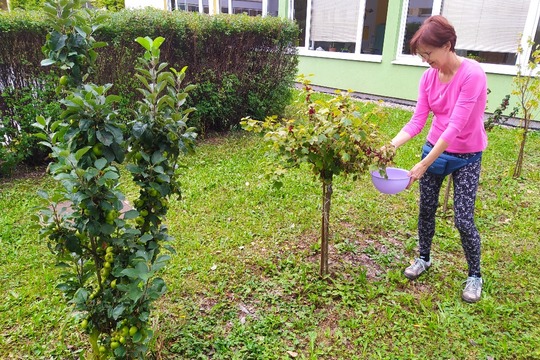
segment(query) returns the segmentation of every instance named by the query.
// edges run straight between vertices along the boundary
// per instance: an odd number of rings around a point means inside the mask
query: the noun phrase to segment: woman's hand
[[[409,183],[406,189],[409,189],[415,181],[419,180],[425,173],[428,167],[428,166],[425,165],[423,161],[419,161],[409,172],[408,175],[410,179]]]

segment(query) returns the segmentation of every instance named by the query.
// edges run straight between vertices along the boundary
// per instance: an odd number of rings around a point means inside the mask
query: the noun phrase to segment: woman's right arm
[[[412,138],[410,134],[409,134],[403,130],[401,130],[391,141],[391,146],[392,144],[395,148],[399,148],[399,147],[404,144]]]
[[[430,108],[427,93],[429,72],[426,70],[421,79],[419,85],[419,93],[414,113],[410,120],[392,140],[391,144],[397,148],[404,144],[421,132],[425,125],[430,112]]]

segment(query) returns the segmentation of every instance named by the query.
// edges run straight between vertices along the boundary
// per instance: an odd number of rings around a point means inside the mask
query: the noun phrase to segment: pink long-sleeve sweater
[[[425,71],[419,83],[419,94],[415,111],[410,121],[402,129],[412,137],[420,133],[424,127],[430,111],[434,114],[431,127],[426,139],[434,145],[440,138],[449,144],[446,151],[456,153],[469,153],[483,151],[487,145],[487,135],[484,128],[484,115],[487,98],[487,85],[486,76],[482,68],[476,61],[465,58],[451,81],[443,84],[439,79],[437,69],[430,68]]]

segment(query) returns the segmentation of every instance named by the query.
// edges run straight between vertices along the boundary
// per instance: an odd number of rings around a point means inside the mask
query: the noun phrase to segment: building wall
[[[399,25],[401,21],[402,1],[391,0],[388,6],[388,12],[383,50],[380,62],[371,62],[355,60],[349,60],[300,55],[299,62],[299,74],[315,74],[311,79],[314,84],[326,87],[353,91],[365,94],[411,101],[416,100],[419,80],[427,66],[417,66],[397,64],[393,63],[397,51],[399,32]],[[488,100],[488,112],[494,111],[499,105],[503,97],[511,92],[512,76],[492,73],[487,73],[488,79],[488,86],[491,91]],[[280,0],[282,4],[280,15],[288,16],[287,0]]]
[[[390,0],[388,4],[388,9],[382,55],[369,60],[359,60],[332,58],[325,53],[325,57],[303,54],[299,55],[299,74],[313,74],[311,79],[314,84],[322,87],[352,90],[358,93],[379,97],[410,101],[415,101],[417,96],[418,82],[427,65],[409,65],[399,64],[395,62],[398,46],[403,0]],[[512,85],[512,75],[506,75],[487,72],[488,80],[488,86],[491,92],[488,98],[488,112],[493,112],[499,105],[503,97],[510,93]],[[167,0],[125,0],[125,8],[137,8],[149,6],[161,9],[167,9]],[[279,0],[278,15],[284,17],[289,17],[289,0]],[[216,8],[219,0],[209,0],[210,8]]]

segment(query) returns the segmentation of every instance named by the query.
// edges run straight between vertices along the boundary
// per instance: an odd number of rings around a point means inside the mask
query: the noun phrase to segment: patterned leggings
[[[480,266],[481,244],[479,233],[474,222],[474,212],[476,195],[478,187],[481,167],[481,159],[456,170],[452,175],[454,184],[454,223],[460,234],[462,245],[468,265],[469,276],[481,276]],[[444,177],[426,172],[420,180],[420,201],[418,227],[420,257],[429,259],[432,242],[435,232],[435,218],[440,192]],[[470,158],[476,153],[463,154],[447,153],[462,158]]]

